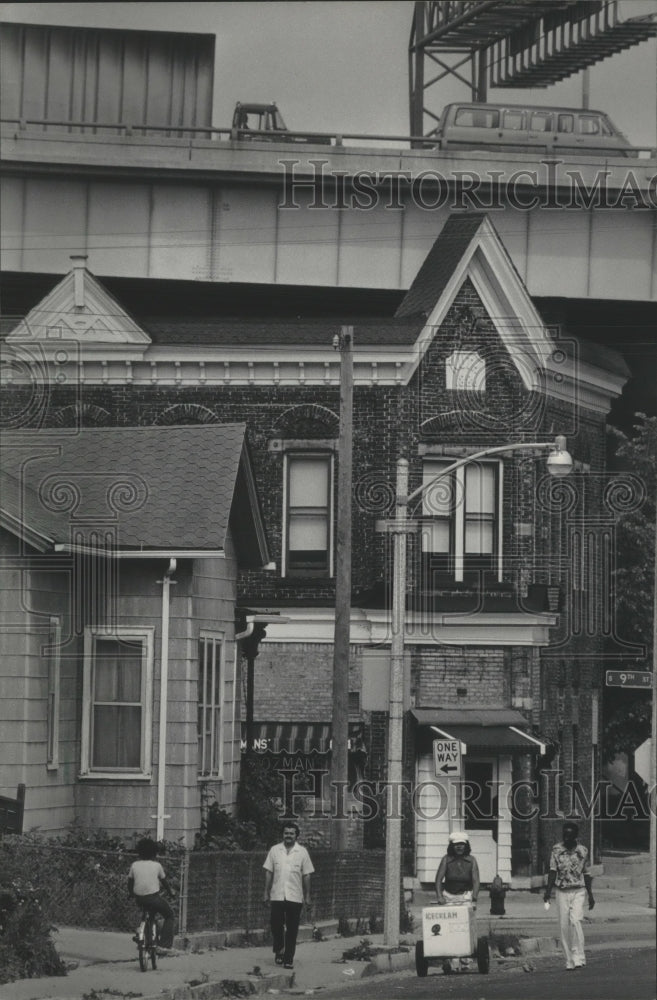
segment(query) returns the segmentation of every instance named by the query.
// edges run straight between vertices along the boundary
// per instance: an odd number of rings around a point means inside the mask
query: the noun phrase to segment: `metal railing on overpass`
[[[479,151],[489,151],[493,147],[501,152],[507,150],[516,156],[518,149],[509,150],[507,142],[487,139],[485,145],[473,144],[469,148],[446,146],[442,147],[437,137],[390,134],[280,131],[193,126],[149,125],[115,122],[12,118],[0,118],[0,126],[11,125],[17,126],[16,137],[36,129],[42,134],[58,135],[65,128],[67,134],[94,135],[110,132],[134,140],[162,137],[188,143],[205,139],[248,143],[253,139],[271,143],[342,146],[347,142],[362,143],[402,143],[409,148],[468,154]],[[625,156],[629,158],[657,159],[657,149],[650,146],[627,146],[605,150],[598,147],[578,146],[578,155],[589,155],[601,158]],[[523,154],[541,153],[567,156],[555,144],[547,143],[528,145]]]

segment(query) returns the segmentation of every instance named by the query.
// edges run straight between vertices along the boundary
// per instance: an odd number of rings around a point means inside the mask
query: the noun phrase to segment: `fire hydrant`
[[[490,911],[491,915],[505,915],[505,904],[506,888],[498,873],[492,881],[489,889],[490,899]]]

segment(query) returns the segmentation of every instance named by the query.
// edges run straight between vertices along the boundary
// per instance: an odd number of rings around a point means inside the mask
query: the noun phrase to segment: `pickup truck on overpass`
[[[231,129],[231,138],[242,140],[255,138],[261,141],[279,141],[324,144],[331,144],[331,136],[291,132],[286,125],[275,103],[268,104],[236,102]]]

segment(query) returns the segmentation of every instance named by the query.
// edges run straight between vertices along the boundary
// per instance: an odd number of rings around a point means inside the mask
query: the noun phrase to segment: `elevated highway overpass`
[[[327,143],[251,141],[234,141],[217,130],[200,130],[183,138],[110,126],[95,126],[94,132],[5,121],[2,132],[2,268],[9,271],[63,273],[69,269],[71,253],[86,253],[90,269],[98,275],[207,281],[403,290],[407,289],[450,213],[473,209],[488,211],[532,296],[649,301],[657,299],[657,161],[652,157],[605,158],[582,155],[565,161],[556,155],[410,149],[402,146],[402,136],[367,148],[364,137],[325,138]]]

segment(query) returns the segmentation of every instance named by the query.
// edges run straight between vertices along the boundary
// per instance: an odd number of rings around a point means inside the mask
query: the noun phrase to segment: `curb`
[[[251,995],[261,995],[273,990],[281,991],[292,988],[294,981],[294,973],[287,975],[273,973],[263,977],[248,977],[233,980],[227,978],[198,983],[191,982],[182,986],[166,988],[153,995],[143,995],[139,1000],[225,1000],[226,996],[245,997]]]
[[[415,964],[415,957],[413,952],[407,948],[403,948],[396,952],[383,952],[372,957],[370,961],[366,963],[359,976],[355,977],[361,979],[381,974],[401,971],[408,968],[414,968]]]
[[[560,951],[561,947],[559,939],[554,937],[543,937],[539,938],[521,938],[519,941],[519,952],[521,956],[533,954],[548,954],[556,951]]]
[[[239,947],[246,943],[253,945],[266,945],[271,943],[271,935],[268,928],[257,928],[252,930],[236,929],[221,931],[202,931],[183,934],[175,936],[173,947],[186,953],[192,952],[196,949]],[[320,921],[312,925],[301,925],[298,930],[297,943],[307,942],[313,940],[315,929],[323,935],[337,935],[338,920],[329,921]]]

